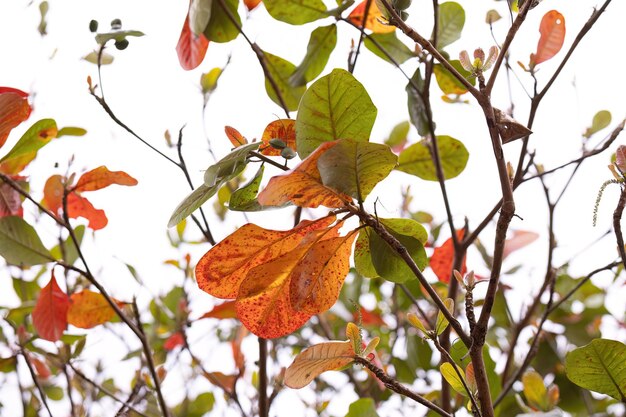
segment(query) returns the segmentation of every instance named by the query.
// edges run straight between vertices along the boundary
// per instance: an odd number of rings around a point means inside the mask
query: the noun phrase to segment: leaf
[[[263,177],[264,169],[264,165],[261,165],[253,178],[246,184],[231,194],[229,201],[228,208],[234,211],[256,211],[264,209],[258,202],[257,195]]]
[[[13,216],[17,216],[22,217],[23,213],[22,202],[22,196],[13,188],[7,183],[4,182],[0,184],[0,217]],[[14,177],[13,180],[20,178],[18,177]]]
[[[323,312],[331,308],[337,299],[350,268],[350,256],[352,252],[352,245],[357,235],[354,230],[344,237],[334,237],[322,240],[313,245],[302,259],[298,261],[290,277],[290,285],[289,289],[291,304],[295,310],[315,314]]]
[[[384,17],[377,5],[375,1],[371,1],[370,6],[365,23],[365,28],[370,30],[375,34],[395,32],[395,26],[381,23],[381,18]],[[348,19],[360,28],[363,24],[363,20],[367,3],[367,0],[363,0],[360,4],[358,4],[354,10],[349,14]]]
[[[67,320],[69,324],[79,328],[88,329],[107,322],[113,319],[115,312],[102,294],[88,290],[84,290],[74,293],[70,296],[70,303],[67,315]],[[116,300],[119,306],[121,303]]]
[[[9,174],[16,174],[23,170],[37,155],[37,151],[48,143],[57,136],[57,129],[56,122],[51,119],[42,119],[29,128],[10,151],[0,161],[0,171]]]
[[[190,29],[192,34],[202,34],[206,28],[211,18],[212,10],[213,0],[190,0],[189,10],[186,18],[187,22],[186,22]]]
[[[200,83],[202,91],[205,96],[216,89],[218,81],[223,72],[222,68],[215,68],[210,69],[210,71],[201,75]]]
[[[424,335],[428,336],[429,332],[429,331],[421,320],[413,313],[408,313],[407,315],[407,319],[411,325],[420,330]]]
[[[397,168],[396,169],[429,181],[437,181],[436,169],[431,156],[427,138],[408,147],[400,154]],[[446,135],[437,136],[437,140],[439,151],[439,155],[445,179],[450,179],[459,175],[464,169],[467,163],[469,157],[469,153],[461,141]]]
[[[468,394],[464,387],[462,377],[464,373],[462,369],[458,365],[453,365],[448,362],[444,362],[440,367],[440,371],[442,375],[451,387],[458,393],[466,397]],[[455,371],[454,366],[458,370],[461,376]]]
[[[93,51],[81,58],[84,60],[90,63],[94,64],[98,64],[99,55],[97,51]],[[111,55],[105,52],[103,52],[100,56],[100,65],[108,65],[112,64],[114,60],[114,56]]]
[[[352,201],[350,197],[339,193],[323,185],[317,165],[318,160],[324,152],[336,145],[336,142],[326,142],[307,158],[293,169],[281,175],[272,177],[266,187],[258,196],[258,202],[264,206],[280,206],[286,203],[290,202],[298,206],[315,208],[321,205],[331,208],[345,207],[346,202]]]
[[[450,94],[461,95],[467,93],[467,88],[441,64],[434,64],[433,70],[439,87],[444,94]],[[459,60],[451,60],[450,64],[473,85],[475,84],[475,77],[472,77],[470,72],[464,69]]]
[[[535,66],[551,58],[559,52],[564,42],[566,31],[565,20],[562,14],[555,10],[551,10],[544,15],[540,24],[539,30],[541,35],[537,47],[536,53],[530,55],[530,61],[529,65],[531,69]]]
[[[261,0],[243,0],[244,3],[248,11],[250,11],[256,8],[261,2]]]
[[[419,67],[418,67],[412,77],[410,82],[406,86],[408,110],[411,122],[417,129],[419,135],[424,136],[429,135],[429,127],[427,107],[421,95],[421,91],[424,87],[424,82]],[[417,90],[414,86],[418,86]]]
[[[361,398],[350,404],[348,412],[345,417],[377,417],[379,416],[376,410],[376,406],[372,398]]]
[[[565,362],[565,368],[567,376],[572,382],[583,388],[608,395],[622,402],[626,402],[626,345],[618,341],[603,339],[594,339],[590,344],[573,350],[566,355]]]
[[[7,263],[20,266],[30,266],[48,263],[55,260],[50,253],[43,245],[34,228],[24,221],[21,217],[13,216],[9,216],[0,218],[0,255],[5,259]]]
[[[239,30],[237,26],[241,27],[241,19],[237,11],[239,0],[224,0],[224,3],[237,23],[237,25],[233,24],[227,12],[221,7],[222,1],[211,1],[211,10],[209,22],[204,30],[204,35],[208,41],[211,41],[219,43],[226,43],[236,38],[239,34]]]
[[[95,231],[103,228],[108,224],[108,220],[104,211],[100,209],[96,209],[87,199],[75,193],[69,193],[67,199],[67,217],[74,218],[82,217],[88,220],[88,227]]]
[[[503,258],[505,258],[512,252],[522,248],[530,244],[539,238],[539,234],[529,231],[517,230],[513,230],[513,236],[505,241],[503,253]]]
[[[264,0],[263,2],[269,14],[275,19],[294,25],[299,25],[317,20],[322,18],[327,17],[327,10],[322,0]]]
[[[303,160],[323,143],[347,138],[359,141],[368,141],[377,114],[377,110],[364,87],[347,71],[340,69],[335,69],[331,73],[317,80],[306,92],[302,97],[298,111],[296,122],[296,142],[298,153]]]
[[[281,156],[281,150],[271,146],[270,141],[273,139],[279,139],[288,147],[296,151],[296,145],[295,120],[289,119],[279,119],[274,121],[273,121],[267,125],[263,133],[262,138],[263,147],[260,151],[261,154],[269,156]]]
[[[174,227],[181,221],[190,215],[216,193],[222,185],[239,175],[245,168],[249,152],[257,149],[260,143],[256,142],[239,147],[215,164],[209,167],[205,173],[204,180],[205,182],[197,188],[182,201],[176,208],[170,218],[168,223],[168,227]]]
[[[171,351],[175,349],[176,347],[183,346],[184,344],[184,337],[181,332],[177,332],[169,336],[163,344],[163,348],[167,351]]]
[[[335,221],[335,216],[329,216],[315,221],[302,221],[295,228],[285,231],[278,231],[265,229],[253,224],[247,224],[241,227],[207,252],[199,261],[195,269],[196,278],[199,288],[216,297],[229,299],[238,298],[239,287],[251,269],[263,263],[276,258],[288,252],[297,246],[310,232],[327,227]]]
[[[397,164],[397,156],[391,152],[390,148],[386,145],[356,141],[347,139],[340,141],[334,146],[322,154],[318,160],[317,164],[323,184],[340,192],[348,195],[362,202],[379,182],[386,178]]]
[[[379,276],[372,262],[369,240],[369,234],[374,232],[369,228],[362,228],[359,232],[356,242],[353,256],[356,270],[362,276],[370,278],[377,278]]]
[[[391,147],[395,151],[401,151],[405,144],[407,140],[408,135],[410,128],[410,124],[407,120],[399,123],[394,127],[390,133],[388,138],[385,140],[385,144]]]
[[[454,257],[454,248],[452,238],[448,238],[441,246],[436,247],[430,259],[430,266],[440,282],[449,283],[452,272]],[[466,258],[464,258],[460,272],[462,276],[467,272],[466,263]],[[464,230],[462,229],[457,230],[457,238],[462,239],[464,235]]]
[[[592,121],[592,125],[588,128],[586,130],[583,136],[588,139],[594,134],[603,129],[607,127],[610,123],[612,119],[611,113],[606,110],[602,110],[597,112],[594,116]]]
[[[235,148],[236,148],[243,145],[248,144],[248,140],[236,129],[230,126],[225,126],[224,130],[227,137],[233,146]]]
[[[465,12],[462,6],[455,2],[449,2],[441,3],[439,6],[439,13],[437,37],[437,49],[442,49],[446,46],[460,39],[462,30],[465,22]]]
[[[137,184],[137,180],[126,173],[122,171],[110,171],[104,166],[100,166],[82,175],[74,187],[74,191],[79,192],[93,191],[108,187],[109,186],[114,184],[128,186],[133,186]]]
[[[393,63],[401,64],[417,55],[410,49],[398,38],[395,30],[388,33],[374,33],[365,38],[364,43],[365,47],[377,56],[390,63],[396,65]]]
[[[356,355],[361,355],[362,345],[361,331],[357,325],[351,322],[349,322],[346,327],[346,334],[352,346],[352,350],[354,351]]]
[[[529,405],[534,408],[543,411],[548,411],[548,405],[547,391],[542,376],[534,370],[530,370],[525,372],[522,378],[523,388],[524,394]]]
[[[125,39],[130,36],[133,37],[140,37],[144,36],[144,32],[133,30],[118,30],[120,31],[115,31],[104,33],[97,34],[95,37],[96,41],[99,45],[103,45],[111,40],[120,41]]]
[[[337,28],[335,24],[327,26],[319,27],[312,32],[309,40],[305,56],[300,64],[289,78],[289,82],[293,87],[303,85],[315,79],[325,68],[331,53],[335,48],[337,40]]]
[[[353,362],[353,358],[355,354],[349,341],[331,341],[312,346],[304,350],[296,356],[293,362],[287,369],[285,373],[284,384],[291,388],[297,389],[302,388],[310,383],[315,378],[324,372],[341,368]]]
[[[227,301],[223,303],[218,305],[217,305],[211,310],[205,313],[197,319],[212,318],[221,319],[225,319],[236,318],[235,301]]]
[[[69,299],[66,293],[61,290],[56,281],[53,271],[49,282],[41,291],[34,309],[32,313],[33,324],[39,336],[44,339],[53,342],[59,340],[61,336],[67,327],[67,314],[69,306]]]
[[[188,13],[183,25],[176,48],[177,55],[182,68],[186,70],[191,70],[199,66],[205,57],[209,42],[206,38],[204,34],[200,32],[197,34],[191,30]]]
[[[0,372],[5,373],[11,373],[15,371],[16,370],[17,360],[17,356],[10,356],[10,357],[3,358],[5,357],[0,358]]]
[[[439,337],[445,330],[448,327],[449,321],[441,311],[439,311],[437,317],[435,328],[436,333]],[[444,305],[445,305],[447,310],[454,316],[454,300],[450,298],[446,298],[444,301]]]
[[[28,95],[20,90],[5,87],[0,89],[0,147],[3,146],[11,130],[27,119],[31,112],[31,108],[28,102]]]
[[[368,229],[369,233],[369,244],[370,254],[372,263],[378,275],[389,281],[397,283],[403,283],[415,278],[415,274],[395,250],[385,241],[372,230]],[[420,270],[424,269],[428,262],[426,254],[423,245],[427,236],[426,232],[420,224],[410,219],[378,219],[388,230],[405,248]]]
[[[57,135],[56,137],[59,138],[63,136],[83,136],[88,132],[84,129],[79,127],[67,126],[58,130]]]
[[[296,70],[296,66],[290,62],[282,58],[272,54],[265,52],[263,54],[265,59],[267,68],[278,89],[278,92],[284,101],[285,105],[290,112],[298,109],[298,105],[306,89],[305,85],[295,87],[291,85],[290,78]],[[267,76],[265,79],[265,89],[270,99],[275,103],[282,106],[279,96]]]

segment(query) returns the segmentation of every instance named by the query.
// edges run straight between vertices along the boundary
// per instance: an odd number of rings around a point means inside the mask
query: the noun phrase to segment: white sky
[[[284,114],[265,94],[262,73],[254,55],[241,37],[227,45],[210,44],[204,63],[195,71],[185,72],[180,67],[174,50],[187,9],[187,1],[140,0],[126,1],[50,0],[47,37],[38,34],[39,12],[36,4],[18,0],[0,0],[0,85],[15,87],[33,93],[34,112],[28,122],[15,129],[0,154],[4,154],[30,124],[43,117],[55,118],[59,124],[85,127],[89,134],[81,138],[66,137],[47,145],[27,172],[31,177],[31,190],[38,199],[47,176],[66,171],[69,158],[75,156],[73,170],[87,170],[103,164],[112,170],[124,170],[140,180],[135,188],[115,187],[92,194],[90,201],[107,212],[109,225],[95,235],[95,245],[89,245],[87,255],[102,272],[102,281],[115,297],[128,300],[137,294],[144,303],[151,295],[140,290],[115,257],[136,266],[153,295],[181,282],[180,273],[162,265],[163,260],[181,256],[170,248],[165,237],[167,219],[189,189],[179,171],[117,127],[87,92],[87,75],[97,82],[96,67],[80,59],[97,46],[88,30],[88,20],[97,19],[103,32],[113,18],[121,18],[124,28],[144,31],[145,38],[130,38],[130,46],[124,52],[109,48],[116,61],[103,69],[105,96],[118,116],[150,143],[174,157],[165,147],[163,132],[168,129],[175,138],[180,127],[186,124],[184,149],[194,182],[199,185],[203,171],[211,162],[202,128],[200,73],[222,66],[230,52],[233,59],[210,103],[204,123],[217,155],[222,157],[230,146],[223,133],[224,125],[233,125],[249,138],[259,138],[266,124]],[[535,125],[530,147],[537,150],[537,161],[550,167],[573,158],[580,152],[581,134],[598,110],[605,109],[613,113],[612,127],[626,116],[626,93],[623,83],[626,2],[615,0],[584,41],[543,103]],[[472,228],[494,204],[499,187],[485,128],[477,105],[449,105],[438,100],[435,86],[433,97],[438,133],[450,135],[464,142],[471,154],[466,172],[448,183],[454,215],[459,224],[468,215]],[[557,264],[577,254],[572,266],[581,274],[615,259],[614,240],[608,239],[578,255],[587,244],[609,228],[618,190],[609,188],[600,208],[599,228],[590,227],[593,206],[599,185],[608,178],[608,154],[584,165],[557,212],[558,241]],[[406,81],[396,70],[364,49],[354,74],[368,90],[379,112],[371,140],[381,142],[395,124],[408,119],[404,89]],[[566,17],[567,33],[564,49],[553,59],[540,65],[540,88],[554,71],[578,31],[599,1],[544,0],[529,16],[512,48],[512,62],[526,62],[537,46],[539,21],[545,12],[556,8]],[[538,183],[523,186],[516,195],[519,214],[525,221],[515,220],[511,227],[539,232],[543,238],[524,251],[511,256],[504,268],[535,259],[520,276],[503,278],[508,283],[525,289],[538,283],[545,266],[546,231],[545,203]],[[265,50],[297,64],[304,55],[309,34],[321,22],[295,27],[270,20],[262,5],[244,23],[244,31]],[[500,43],[509,27],[505,1],[460,1],[468,13],[462,39],[446,48],[452,57],[480,46],[486,50],[494,43],[483,16],[493,7],[505,18],[493,26]],[[394,217],[400,196],[400,185],[413,181],[414,209],[433,212],[441,222],[444,218],[437,184],[418,182],[403,173],[393,173],[391,184],[376,190],[381,199],[380,216]],[[359,35],[353,28],[339,22],[339,41],[324,74],[336,66],[345,68],[350,41]],[[415,0],[409,22],[424,35],[430,35],[430,1]],[[288,228],[291,221],[289,212],[274,211],[267,214],[249,216],[266,227]],[[212,218],[212,231],[218,240],[245,222],[239,213],[230,213],[224,225]],[[529,103],[517,81],[513,81],[517,120],[526,122]],[[495,105],[504,109],[510,105],[503,72],[492,97]],[[194,295],[197,315],[209,309],[214,300],[198,290]],[[56,229],[38,229],[45,243],[55,240]],[[330,403],[335,416],[345,413],[348,402]],[[507,159],[516,159],[520,144],[506,145]],[[513,65],[526,89],[532,89],[531,78]],[[5,272],[0,270],[0,291],[10,293]],[[195,261],[209,246],[189,247]],[[489,230],[482,242],[490,248],[493,238]],[[479,259],[469,266],[485,274]],[[624,315],[623,301],[614,306],[615,313]],[[614,301],[625,295],[623,290],[612,294]],[[175,397],[183,393],[175,387],[169,387]],[[32,220],[33,208],[27,209],[26,218]],[[412,129],[410,139],[417,142],[417,133]],[[403,67],[412,74],[415,63]],[[564,177],[550,181],[562,185]]]

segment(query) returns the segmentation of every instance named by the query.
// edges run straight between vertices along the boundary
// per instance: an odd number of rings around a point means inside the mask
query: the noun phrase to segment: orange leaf
[[[440,246],[435,249],[433,254],[430,259],[430,267],[438,278],[440,282],[448,283],[451,277],[454,257],[454,248],[452,238],[449,238]],[[460,273],[463,275],[467,272],[466,264],[466,260],[464,257]],[[462,239],[464,235],[464,231],[462,229],[457,231],[457,235],[458,239]]]
[[[314,244],[306,254],[298,263],[291,274],[290,283],[291,306],[296,310],[316,314],[330,309],[337,299],[350,267],[350,257],[354,240],[357,235],[357,231],[353,231],[346,236],[326,238]]]
[[[44,380],[48,379],[52,375],[50,369],[47,364],[38,358],[29,354],[28,358],[32,364],[38,377]]]
[[[261,0],[245,0],[243,1],[248,11],[250,11],[256,8],[261,2]]]
[[[62,207],[62,200],[64,192],[63,177],[60,175],[54,175],[49,177],[44,186],[43,194],[44,192],[43,205],[54,213],[58,215]]]
[[[227,392],[232,394],[237,378],[238,380],[238,375],[227,375],[221,372],[205,372],[203,375],[213,384],[221,388]]]
[[[73,218],[83,217],[89,221],[88,226],[93,230],[98,230],[103,228],[107,225],[108,220],[104,211],[100,209],[96,209],[87,199],[75,193],[70,193],[67,198],[67,205],[68,217]]]
[[[356,322],[360,315],[362,326],[388,326],[382,318],[380,314],[373,311],[369,311],[362,307],[360,307],[360,313],[354,313],[353,318]]]
[[[133,186],[137,184],[137,180],[126,173],[122,171],[110,171],[104,166],[100,166],[82,175],[74,187],[74,191],[79,192],[92,191],[104,188],[114,184],[129,186]]]
[[[370,8],[367,17],[365,28],[372,30],[373,33],[387,33],[395,31],[395,26],[383,24],[379,19],[383,17],[375,1],[370,1]],[[349,20],[360,27],[362,26],[363,19],[367,0],[364,0],[352,11],[348,17]]]
[[[345,206],[346,202],[352,202],[351,197],[326,187],[322,183],[320,174],[317,166],[317,162],[321,155],[337,143],[337,141],[323,143],[303,161],[293,169],[283,174],[271,178],[265,189],[258,196],[258,200],[261,205],[270,206],[279,206],[289,202],[301,207],[315,208],[321,205],[331,208],[340,208]]]
[[[0,147],[3,146],[11,130],[27,119],[30,115],[31,109],[27,99],[28,95],[25,93],[19,90],[7,87],[0,87]]]
[[[562,14],[555,10],[548,11],[542,19],[539,30],[541,35],[537,46],[537,50],[535,54],[531,54],[530,59],[530,66],[531,68],[551,58],[559,52],[564,42],[566,31],[565,20]]]
[[[230,126],[225,126],[225,132],[227,137],[233,146],[236,148],[240,146],[244,145],[248,143],[248,140],[236,129]]]
[[[329,216],[315,221],[303,221],[293,229],[285,231],[277,231],[265,229],[253,224],[247,224],[237,230],[205,254],[198,263],[195,270],[198,286],[204,291],[216,297],[230,299],[237,298],[241,283],[252,268],[275,258],[293,249],[312,231],[327,227],[335,221],[335,216]]]
[[[199,317],[199,319],[208,318],[227,319],[232,318],[236,318],[235,303],[234,301],[227,301],[223,303],[214,307],[213,309]]]
[[[67,327],[67,314],[69,306],[69,299],[66,293],[61,290],[56,281],[53,270],[49,283],[45,287],[41,289],[38,299],[32,314],[33,324],[40,337],[53,342],[59,339]]]
[[[70,304],[67,316],[68,323],[76,327],[87,329],[91,328],[109,321],[114,317],[115,313],[102,294],[88,290],[82,291],[71,295],[70,300]]]
[[[194,34],[189,24],[189,13],[186,17],[176,48],[176,51],[182,68],[186,70],[191,70],[199,66],[205,57],[209,42],[203,34]]]
[[[239,371],[239,376],[243,375],[245,371],[245,358],[243,353],[241,349],[241,345],[243,340],[248,334],[248,330],[244,326],[240,326],[235,336],[234,340],[231,341],[231,348],[234,361],[236,366]]]
[[[179,332],[177,332],[173,334],[163,343],[163,348],[168,351],[174,350],[176,347],[184,345],[184,339],[183,335]]]
[[[262,138],[263,146],[260,152],[262,154],[270,156],[281,156],[281,150],[273,147],[269,143],[271,139],[280,139],[289,147],[296,151],[295,120],[289,119],[279,119],[268,124],[263,133]]]

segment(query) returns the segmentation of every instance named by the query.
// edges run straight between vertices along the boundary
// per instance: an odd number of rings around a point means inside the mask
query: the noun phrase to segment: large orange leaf
[[[440,246],[434,249],[434,252],[430,259],[430,267],[438,278],[440,282],[448,283],[451,277],[454,257],[454,248],[452,238],[449,238]],[[463,275],[467,272],[466,264],[466,260],[464,257],[462,265],[461,274]],[[462,239],[464,235],[464,230],[462,229],[457,231],[457,235],[458,239]]]
[[[357,235],[357,231],[351,231],[348,235],[341,237],[335,237],[324,239],[314,244],[306,254],[298,263],[291,274],[290,283],[290,294],[292,307],[296,310],[316,314],[330,309],[337,299],[350,267],[350,257],[354,240]]]
[[[315,230],[326,228],[335,221],[335,216],[329,216],[315,221],[303,221],[295,228],[285,231],[278,231],[265,229],[253,224],[244,225],[206,253],[200,260],[195,269],[198,286],[204,291],[219,298],[233,299],[238,297],[240,284],[252,268],[269,261],[293,249],[310,233]]]
[[[67,198],[67,217],[74,218],[82,217],[88,220],[88,226],[93,230],[98,230],[103,228],[107,225],[108,220],[104,211],[100,209],[96,209],[87,199],[75,193],[70,193]]]
[[[289,119],[279,119],[268,124],[263,133],[262,138],[263,146],[261,152],[262,154],[270,156],[281,156],[281,150],[273,147],[270,144],[270,140],[275,139],[280,139],[289,147],[296,151],[296,145],[295,120]]]
[[[113,184],[129,186],[133,186],[137,184],[137,180],[126,173],[122,171],[110,171],[104,166],[100,166],[82,175],[74,187],[74,191],[79,192],[98,190],[109,186]]]
[[[372,30],[373,33],[387,33],[395,31],[395,26],[383,24],[380,20],[383,16],[378,7],[375,1],[371,1],[369,10],[366,21],[365,28]],[[348,17],[350,21],[359,26],[362,26],[363,19],[367,2],[367,0],[364,0],[352,11]]]
[[[88,290],[84,290],[80,292],[72,294],[70,298],[70,304],[67,316],[68,323],[76,327],[87,329],[91,328],[109,321],[114,317],[115,313],[102,294]]]
[[[270,206],[279,206],[289,202],[301,207],[315,208],[321,205],[331,208],[340,208],[345,206],[346,202],[352,202],[351,197],[337,192],[323,185],[317,165],[318,160],[324,152],[336,145],[336,141],[323,143],[303,161],[293,169],[283,174],[271,178],[265,189],[258,196],[258,200],[261,205]]]
[[[188,70],[192,70],[201,64],[206,54],[209,42],[203,34],[194,34],[189,24],[189,13],[185,20],[176,48],[179,61],[183,69]]]
[[[29,117],[31,109],[27,99],[28,95],[20,90],[6,87],[0,87],[0,147],[3,146],[11,130]]]
[[[541,35],[538,43],[536,53],[530,55],[530,66],[533,67],[551,58],[559,52],[563,44],[566,32],[565,20],[562,14],[555,10],[551,10],[543,16],[540,26],[540,33]]]
[[[67,314],[69,306],[69,299],[66,293],[65,294],[57,284],[53,271],[49,282],[45,287],[41,289],[38,299],[32,314],[33,324],[40,337],[46,340],[53,341],[59,340],[68,325]]]

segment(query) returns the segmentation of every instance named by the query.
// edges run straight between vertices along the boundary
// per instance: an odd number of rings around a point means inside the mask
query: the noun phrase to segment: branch
[[[613,217],[613,224],[619,253],[623,264],[626,268],[626,252],[624,246],[624,241],[622,233],[621,224],[621,220],[624,209],[626,205],[626,188],[622,188],[619,199],[618,204],[614,212]]]
[[[373,0],[367,0],[366,3],[362,20],[362,24],[360,26],[360,36],[356,51],[354,55],[354,59],[348,63],[348,72],[353,73],[356,65],[365,36],[365,27],[370,10],[371,5]]]
[[[48,413],[50,417],[54,417],[49,407],[45,393],[38,379],[35,371],[29,357],[28,356],[28,352],[25,351],[23,346],[21,344],[19,353],[21,354],[25,361],[29,370],[29,372],[40,396],[42,402]]]
[[[258,387],[259,395],[259,417],[269,417],[269,407],[267,392],[267,382],[268,384],[267,369],[268,343],[267,339],[258,337],[259,349],[259,389]]]

